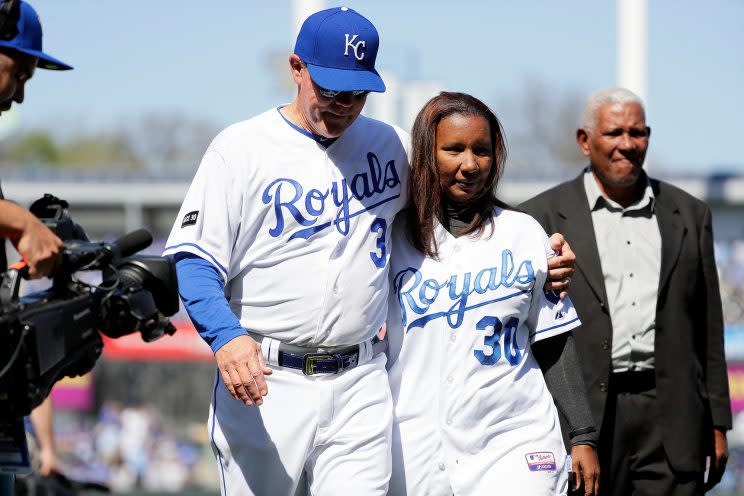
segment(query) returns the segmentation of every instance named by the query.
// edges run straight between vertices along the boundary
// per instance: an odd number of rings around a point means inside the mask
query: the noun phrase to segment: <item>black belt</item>
[[[636,371],[629,371],[612,374],[610,380],[610,390],[616,392],[640,393],[654,389],[656,385],[655,369]]]
[[[327,374],[339,373],[353,368],[359,365],[359,345],[352,346],[324,351],[279,343],[278,358],[278,366],[301,370],[304,375]],[[370,342],[372,346],[372,357],[385,352],[387,345],[387,340],[380,340],[376,335]],[[252,333],[248,333],[259,343],[263,340],[263,336]]]

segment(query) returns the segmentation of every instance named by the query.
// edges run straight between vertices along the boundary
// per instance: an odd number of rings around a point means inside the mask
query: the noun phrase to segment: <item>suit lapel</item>
[[[562,202],[558,209],[558,213],[564,220],[561,228],[576,255],[577,260],[576,264],[577,269],[581,271],[590,286],[602,303],[607,301],[606,293],[601,265],[590,211],[588,205],[588,201],[583,184],[583,173],[578,178],[571,182],[571,195]]]
[[[660,232],[661,238],[661,263],[659,283],[659,294],[662,294],[662,290],[666,284],[678,259],[686,229],[682,223],[679,209],[672,199],[660,189],[659,181],[651,180],[656,200],[655,211]]]

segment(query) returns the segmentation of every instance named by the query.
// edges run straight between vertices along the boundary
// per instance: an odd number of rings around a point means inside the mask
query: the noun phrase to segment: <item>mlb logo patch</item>
[[[535,452],[524,455],[530,471],[555,471],[557,467],[554,455],[552,452]]]
[[[198,217],[199,211],[193,211],[186,214],[185,215],[182,221],[181,229],[187,226],[194,225],[196,224]]]

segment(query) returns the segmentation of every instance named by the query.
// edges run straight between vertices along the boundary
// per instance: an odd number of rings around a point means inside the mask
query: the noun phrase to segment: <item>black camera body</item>
[[[148,342],[176,331],[167,318],[177,312],[179,307],[175,262],[170,258],[133,255],[153,242],[148,231],[139,230],[121,237],[113,243],[90,242],[80,227],[73,223],[67,211],[68,203],[49,194],[30,207],[32,211],[64,241],[60,266],[50,288],[18,298],[18,289],[23,270],[13,269],[1,274],[0,289],[0,422],[27,415],[47,397],[54,383],[64,377],[82,375],[93,367],[103,348],[101,333],[114,338],[137,332]],[[100,271],[102,283],[94,285],[75,279],[74,274],[80,271]]]

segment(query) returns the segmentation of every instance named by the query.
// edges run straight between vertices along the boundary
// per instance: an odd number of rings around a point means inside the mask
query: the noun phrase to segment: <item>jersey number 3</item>
[[[503,354],[511,366],[518,365],[521,357],[521,353],[517,341],[517,332],[519,321],[516,317],[512,317],[507,320],[505,326],[498,317],[488,316],[484,316],[476,325],[476,329],[480,331],[493,331],[484,337],[484,346],[491,348],[492,352],[489,356],[482,350],[474,350],[474,354],[477,360],[483,365],[495,366],[502,356],[502,349],[500,341],[502,334],[504,335],[503,346]]]
[[[370,257],[373,263],[379,268],[384,268],[386,260],[386,245],[385,241],[386,236],[387,224],[386,220],[381,218],[376,218],[371,225],[370,232],[374,233],[378,232],[379,234],[376,240],[377,251],[370,252]]]

